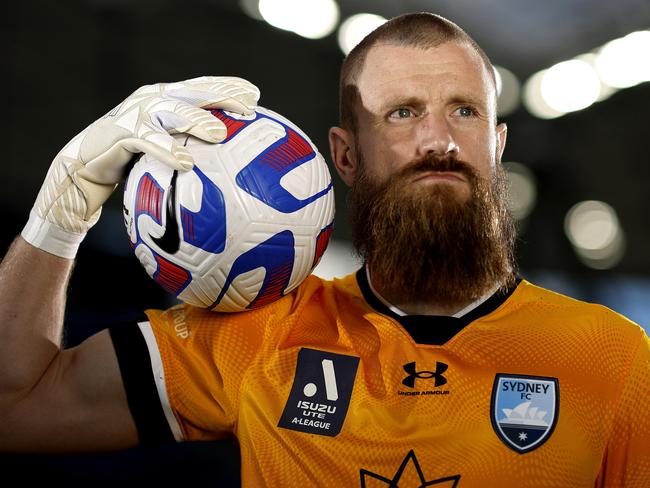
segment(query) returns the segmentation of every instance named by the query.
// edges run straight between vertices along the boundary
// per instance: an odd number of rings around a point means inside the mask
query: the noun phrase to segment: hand
[[[227,134],[225,124],[205,110],[217,108],[249,115],[255,108],[260,95],[257,87],[240,78],[207,76],[174,83],[163,83],[141,87],[110,112],[93,123],[69,142],[54,158],[30,214],[29,220],[22,232],[23,238],[31,244],[52,254],[69,259],[74,258],[79,245],[87,232],[99,219],[102,206],[122,178],[126,167],[135,154],[145,152],[175,169],[186,171],[192,168],[194,161],[186,148],[178,144],[170,134],[187,133],[209,142],[220,142]]]

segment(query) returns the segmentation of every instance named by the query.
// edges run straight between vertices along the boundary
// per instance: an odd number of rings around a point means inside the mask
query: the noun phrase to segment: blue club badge
[[[493,385],[491,407],[491,419],[492,425],[498,437],[510,448],[519,453],[526,453],[541,446],[551,435],[557,422],[559,414],[559,381],[555,378],[523,375],[497,374]]]

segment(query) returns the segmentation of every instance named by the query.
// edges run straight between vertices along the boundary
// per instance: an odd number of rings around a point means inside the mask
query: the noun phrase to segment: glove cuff
[[[68,259],[74,259],[80,244],[87,233],[72,233],[61,228],[52,223],[45,220],[36,214],[32,209],[27,223],[21,232],[21,236],[29,243],[34,246],[51,254]]]

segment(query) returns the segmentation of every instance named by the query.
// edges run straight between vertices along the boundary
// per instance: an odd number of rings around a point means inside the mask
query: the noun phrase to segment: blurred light
[[[343,277],[355,271],[360,268],[362,263],[360,259],[355,256],[352,244],[348,242],[331,240],[328,245],[318,265],[314,269],[312,273],[324,279],[331,279],[337,277]]]
[[[598,73],[605,84],[617,88],[627,88],[646,81],[650,81],[650,31],[637,31],[622,38],[616,39],[604,45],[598,53],[595,65]]]
[[[501,75],[497,66],[493,65],[493,69],[495,77],[496,85],[496,89],[497,95],[498,97],[501,93],[503,87],[503,83]]]
[[[542,96],[541,89],[541,82],[547,70],[543,70],[530,77],[524,85],[523,96],[523,102],[528,111],[535,116],[544,119],[552,119],[564,115],[564,112],[556,110],[549,106],[548,104]]]
[[[259,10],[259,0],[239,0],[239,4],[243,12],[252,18],[259,21],[263,21],[264,19],[261,14]]]
[[[591,200],[578,203],[569,210],[565,218],[565,232],[582,262],[588,266],[597,269],[607,269],[617,265],[624,253],[624,236],[616,213],[612,207],[604,202]]]
[[[520,93],[520,83],[516,76],[509,70],[500,66],[494,66],[495,75],[497,83],[497,115],[504,116],[513,112],[519,107]]]
[[[545,101],[552,109],[562,112],[570,112],[583,109],[594,103],[598,98],[600,91],[600,81],[596,72],[587,62],[574,59],[556,64],[547,70],[541,79],[541,94]]]
[[[604,83],[599,76],[600,84],[600,92],[596,102],[602,101],[610,97],[614,93],[619,90]],[[587,53],[585,54],[579,55],[574,58],[575,59],[583,61],[587,63],[597,72],[596,63],[597,59],[597,55],[593,53]]]
[[[338,43],[345,56],[365,37],[378,27],[388,20],[378,15],[364,13],[360,13],[347,18],[340,26],[338,32]]]
[[[277,28],[294,32],[306,38],[315,39],[327,36],[335,29],[339,19],[339,6],[334,0],[260,0],[258,9],[261,15],[267,22]]]
[[[502,163],[507,173],[508,181],[508,206],[514,218],[518,220],[523,220],[530,214],[535,206],[537,199],[537,189],[536,180],[532,171],[523,164],[515,162]]]
[[[535,74],[525,83],[523,97],[524,104],[531,114],[541,118],[554,118],[569,112],[585,108],[596,102],[604,100],[621,88],[627,88],[643,82],[650,81],[650,30],[631,32],[624,37],[611,41],[603,46],[595,53],[586,53]]]

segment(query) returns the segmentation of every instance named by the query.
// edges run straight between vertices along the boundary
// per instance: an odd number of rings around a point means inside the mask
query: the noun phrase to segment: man
[[[643,329],[604,307],[578,302],[515,278],[512,227],[505,208],[501,162],[507,127],[496,123],[495,79],[488,58],[463,30],[447,20],[427,13],[396,17],[365,39],[345,60],[341,75],[341,126],[330,130],[331,155],[341,178],[350,186],[355,243],[366,265],[350,277],[330,282],[311,277],[292,294],[258,310],[237,314],[219,314],[183,305],[164,311],[148,310],[148,322],[103,331],[72,350],[61,351],[59,343],[65,288],[78,242],[119,177],[128,155],[96,148],[159,152],[158,157],[181,169],[191,166],[190,158],[160,139],[162,130],[187,131],[206,140],[219,140],[219,128],[190,106],[224,106],[246,113],[257,100],[255,89],[240,81],[215,88],[214,79],[144,89],[128,99],[103,124],[101,133],[92,125],[79,142],[62,150],[67,173],[54,184],[47,178],[28,224],[3,261],[1,290],[0,445],[6,449],[29,451],[112,449],[169,441],[218,439],[234,434],[240,445],[244,486],[639,486],[650,485],[650,421],[645,403],[650,393],[650,346]],[[61,172],[58,156],[50,173]],[[138,117],[122,115],[138,106]],[[189,333],[176,334],[178,323]]]

